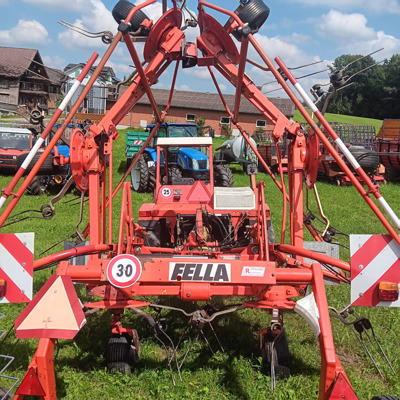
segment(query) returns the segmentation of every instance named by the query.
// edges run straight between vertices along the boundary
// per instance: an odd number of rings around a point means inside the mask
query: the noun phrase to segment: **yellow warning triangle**
[[[80,302],[77,296],[71,280],[69,276],[52,276],[41,289],[32,301],[15,321],[16,332],[18,338],[61,338],[72,339],[86,322]]]

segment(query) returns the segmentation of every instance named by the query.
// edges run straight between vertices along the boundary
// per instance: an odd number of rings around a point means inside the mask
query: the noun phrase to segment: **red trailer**
[[[0,217],[1,227],[76,112],[113,51],[122,41],[127,47],[137,72],[130,85],[113,107],[97,125],[93,124],[87,130],[75,129],[71,137],[70,163],[75,184],[83,192],[88,191],[89,221],[84,233],[90,244],[34,260],[34,269],[38,270],[59,263],[56,274],[51,277],[15,322],[18,338],[40,338],[38,347],[15,397],[21,399],[30,394],[46,399],[57,399],[53,354],[56,338],[73,338],[94,311],[106,308],[113,316],[107,358],[110,368],[124,371],[140,357],[140,345],[136,330],[122,326],[121,315],[130,310],[146,319],[161,342],[168,341],[163,325],[142,309],[146,306],[179,310],[198,324],[205,324],[217,317],[244,307],[270,310],[272,317],[269,325],[260,332],[260,346],[264,360],[273,374],[285,371],[287,349],[282,314],[292,309],[309,323],[318,339],[321,361],[319,399],[357,398],[335,352],[324,282],[324,276],[338,282],[348,282],[349,263],[304,248],[304,228],[308,229],[317,242],[324,240],[311,223],[304,224],[304,191],[314,189],[318,168],[319,142],[323,143],[388,232],[392,248],[400,245],[399,219],[360,165],[321,114],[280,59],[275,59],[283,73],[300,93],[350,163],[350,168],[304,108],[281,74],[255,39],[254,34],[268,17],[269,9],[261,0],[244,1],[232,12],[202,0],[198,0],[198,15],[185,23],[182,8],[174,0],[169,10],[163,0],[164,14],[155,24],[145,15],[146,8],[157,0],[147,0],[137,6],[125,1],[118,2],[113,11],[119,31],[112,40],[107,32],[108,49],[64,122],[16,193],[14,180],[3,191],[0,207],[10,200]],[[175,82],[180,64],[185,68],[200,66],[208,70],[224,105],[226,101],[214,76],[216,70],[236,88],[236,101],[233,111],[226,107],[227,113],[265,169],[282,192],[284,201],[281,238],[274,238],[270,222],[270,210],[264,199],[264,182],[257,182],[250,171],[250,186],[243,188],[214,188],[211,138],[201,138],[196,142],[165,138],[158,141],[157,152],[165,161],[164,166],[158,163],[154,201],[141,206],[137,223],[133,218],[130,184],[121,182],[113,187],[113,142],[118,139],[117,124],[144,93],[148,95],[157,122],[149,137],[125,174],[126,179],[167,113],[172,101]],[[273,139],[277,144],[286,134],[288,138],[288,189],[281,174],[281,183],[277,180],[241,127],[239,109],[243,95],[274,125]],[[245,72],[251,45],[312,127],[305,132],[300,125],[287,119],[261,92]],[[198,181],[178,176],[167,164],[177,147],[195,145],[209,154],[210,180]],[[161,114],[150,87],[169,66],[175,66],[169,104]],[[148,296],[177,297],[184,302],[208,301],[211,305],[188,315],[183,309],[163,303],[151,304]],[[373,287],[371,298],[374,303],[382,296],[388,302],[399,292],[381,276],[373,285],[383,284],[378,291]],[[241,304],[217,311],[210,302],[217,296],[243,298]],[[117,240],[113,240],[113,206],[116,192],[122,192]],[[84,283],[88,295],[96,298],[81,305],[72,283]],[[186,42],[184,26],[198,24],[199,33],[196,44]],[[89,256],[87,264],[73,265],[68,259],[81,253]],[[373,195],[397,227],[392,226],[372,199]],[[137,51],[136,41],[145,42],[142,61]],[[210,10],[227,19],[225,26],[209,14]],[[169,365],[176,359],[175,346],[170,342],[171,354]],[[364,179],[366,191],[351,169]],[[290,228],[285,242],[287,219]],[[234,41],[235,37],[240,42],[240,52]],[[311,287],[311,293],[306,296],[306,287]]]
[[[385,166],[385,179],[388,181],[396,181],[400,180],[400,120],[394,119],[396,120],[385,119],[377,137],[376,146],[377,151],[379,154],[381,163]]]

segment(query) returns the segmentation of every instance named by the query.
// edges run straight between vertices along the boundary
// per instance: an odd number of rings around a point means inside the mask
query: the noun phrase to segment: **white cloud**
[[[86,8],[80,12],[82,12],[81,18],[76,19],[72,24],[91,32],[98,32],[108,30],[115,33],[116,29],[116,23],[112,16],[111,12],[108,10],[100,0],[85,0]],[[89,38],[69,29],[68,29],[58,34],[58,40],[60,44],[69,49],[73,49],[77,47],[85,49],[104,48],[104,45],[100,38],[95,39]],[[46,0],[29,0],[32,1],[48,1]],[[80,0],[73,0],[76,2],[80,2]]]
[[[304,5],[313,6],[319,6],[317,7],[325,6],[337,9],[344,10],[368,10],[376,13],[383,14],[400,14],[400,4],[398,0],[350,0],[352,1],[346,0],[287,0],[288,2],[295,3],[300,3]]]
[[[0,43],[4,45],[11,46],[30,46],[37,47],[45,45],[49,43],[48,33],[44,26],[35,20],[25,20],[21,19],[16,26],[8,30],[0,30]]]
[[[335,38],[339,40],[350,41],[370,40],[374,38],[375,34],[374,29],[367,27],[367,18],[363,15],[358,13],[348,14],[344,14],[335,10],[330,10],[327,14],[322,16],[318,25],[317,26],[317,32],[321,35],[326,37]]]
[[[72,0],[70,5],[71,9],[76,9],[81,15],[72,24],[91,32],[111,31],[114,35],[117,31],[117,24],[112,15],[111,11],[109,11],[101,0]],[[58,40],[60,44],[66,48],[71,50],[75,48],[103,50],[105,47],[100,38],[89,38],[69,29],[58,34]],[[155,21],[161,16],[162,12],[161,3],[158,2],[147,7],[143,10],[149,18]],[[50,3],[54,0],[24,0],[43,4],[48,2]]]
[[[376,31],[372,28],[367,26],[367,19],[364,15],[356,13],[350,14],[345,14],[335,10],[330,10],[328,14],[322,16],[317,27],[318,34],[331,40],[336,41],[340,50],[352,54],[368,54],[383,47],[385,49],[378,53],[377,57],[382,58],[386,57],[388,58],[395,53],[400,52],[400,40],[390,35],[385,34],[383,31]]]
[[[177,86],[177,90],[188,91],[192,90],[191,89],[189,85],[185,84],[182,84]]]
[[[42,56],[43,62],[46,66],[57,69],[63,70],[67,63],[65,59],[56,55],[52,57],[45,55],[46,56]]]

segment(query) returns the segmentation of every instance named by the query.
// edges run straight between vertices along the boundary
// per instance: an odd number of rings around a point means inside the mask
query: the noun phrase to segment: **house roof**
[[[18,78],[22,76],[30,66],[32,63],[32,59],[39,57],[38,61],[42,61],[39,54],[38,50],[34,49],[19,48],[7,47],[0,47],[0,76],[11,78]]]
[[[219,111],[226,114],[225,108],[221,101],[220,96],[216,93],[211,93],[184,91],[175,90],[173,95],[172,106],[182,108],[202,110],[212,110]],[[283,98],[268,98],[286,117],[292,117],[294,114],[295,107],[293,102],[289,99]],[[167,106],[170,92],[171,91],[163,89],[153,89],[152,91],[158,105],[163,106]],[[242,95],[239,112],[250,114],[260,114],[260,111],[245,98]],[[235,95],[224,95],[224,98],[230,110],[234,110]],[[138,102],[138,104],[150,104],[146,94]],[[119,93],[123,92],[126,87],[122,86]]]
[[[110,74],[114,82],[118,82],[119,80],[116,76],[114,71],[112,67],[106,66],[104,66],[99,76],[100,79],[107,80],[108,73],[109,74]],[[77,69],[82,70],[85,66],[87,64],[81,63],[76,64],[70,63],[64,68],[64,72],[68,74],[69,71]],[[94,66],[90,68],[90,72],[92,75],[97,66]]]
[[[48,77],[51,83],[55,85],[60,85],[65,81],[66,75],[66,74],[59,70],[47,67],[45,67]]]

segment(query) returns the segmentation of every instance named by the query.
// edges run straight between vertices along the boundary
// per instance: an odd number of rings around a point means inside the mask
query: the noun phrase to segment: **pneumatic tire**
[[[124,21],[134,6],[130,1],[121,0],[113,7],[112,14],[115,20],[118,24]],[[130,31],[135,32],[139,29],[144,19],[148,19],[147,15],[141,10],[138,10],[133,16],[130,22],[131,24]]]
[[[238,13],[239,18],[241,19],[243,23],[248,23],[248,24],[252,31],[257,30],[262,26],[269,15],[270,9],[266,6],[262,0],[243,0],[240,2],[244,4],[244,6]],[[235,30],[234,35],[240,42],[241,36]]]
[[[28,194],[31,195],[37,196],[43,194],[47,191],[48,186],[48,182],[47,177],[43,176],[35,176],[30,183],[26,189]]]
[[[148,184],[149,180],[149,171],[147,163],[143,155],[141,155],[138,160],[136,164],[131,171],[131,181],[133,190],[139,193],[143,193],[147,191]]]
[[[233,181],[233,176],[232,172],[228,166],[223,164],[218,164],[220,165],[215,165],[214,170],[214,185],[218,187],[232,187],[234,182]]]
[[[173,182],[174,180],[178,180],[182,178],[182,173],[179,167],[177,167],[173,166],[168,169],[168,184],[173,184]]]
[[[38,172],[38,174],[42,175],[47,174],[53,174],[54,165],[53,164],[53,157],[51,153],[50,153],[44,161]],[[28,174],[32,169],[42,154],[42,151],[37,152],[31,161],[24,174]],[[17,160],[17,165],[18,169],[20,168],[26,157],[26,155],[22,155],[24,156],[19,156]]]
[[[386,166],[385,169],[384,177],[386,181],[390,182],[399,181],[400,179],[400,170],[392,166]]]
[[[363,169],[367,172],[374,172],[378,168],[379,164],[379,155],[375,151],[366,149],[362,146],[350,146],[348,149],[349,151],[354,157]],[[348,163],[347,161],[346,159],[346,163]]]

